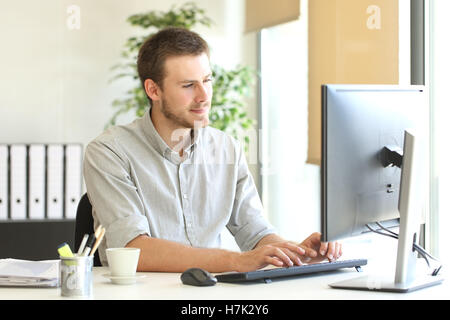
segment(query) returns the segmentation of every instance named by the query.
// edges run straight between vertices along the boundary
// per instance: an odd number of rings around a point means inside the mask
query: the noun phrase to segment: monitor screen
[[[424,86],[370,85],[322,85],[322,154],[321,177],[321,229],[323,241],[332,241],[361,234],[368,231],[366,224],[381,222],[387,227],[399,225],[399,197],[401,174],[401,155],[399,163],[386,161],[386,149],[402,155],[404,136],[404,131],[410,129],[427,133],[429,105],[428,95]],[[429,188],[425,183],[422,191],[428,193]]]

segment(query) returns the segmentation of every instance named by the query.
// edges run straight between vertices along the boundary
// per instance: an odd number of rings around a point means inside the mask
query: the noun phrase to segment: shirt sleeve
[[[106,230],[105,237],[106,247],[124,247],[129,242],[141,234],[146,234],[150,236],[149,224],[145,214],[144,206],[140,197],[136,186],[130,174],[130,166],[125,155],[121,153],[119,147],[109,142],[102,142],[94,140],[86,148],[83,170],[88,196],[92,205],[94,213],[94,221],[97,224],[102,224]]]
[[[252,176],[249,170],[242,148],[238,145],[236,149],[238,165],[238,176],[234,204],[231,217],[227,225],[228,229],[234,237],[237,244],[242,251],[247,251],[252,250],[261,239],[265,236],[276,232],[275,228],[263,217],[263,207]]]

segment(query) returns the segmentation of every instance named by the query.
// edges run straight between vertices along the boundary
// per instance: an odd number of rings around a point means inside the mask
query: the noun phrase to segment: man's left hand
[[[321,262],[327,258],[330,262],[337,260],[342,254],[342,244],[335,242],[321,242],[321,234],[317,232],[312,234],[302,242],[300,243],[300,247],[306,250],[305,255],[301,256],[302,262],[307,263],[317,263]]]

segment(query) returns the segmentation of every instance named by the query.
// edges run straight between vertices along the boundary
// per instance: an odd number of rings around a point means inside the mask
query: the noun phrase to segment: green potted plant
[[[126,97],[114,100],[112,105],[116,110],[107,126],[116,124],[118,116],[133,110],[138,117],[143,116],[148,107],[148,101],[145,93],[140,84],[136,64],[137,54],[142,43],[150,36],[161,29],[172,26],[191,29],[197,25],[210,27],[212,23],[211,19],[205,15],[205,11],[192,2],[188,2],[178,7],[174,6],[167,12],[150,11],[145,13],[132,15],[127,20],[131,25],[141,27],[144,31],[142,35],[129,37],[121,54],[124,61],[112,67],[113,71],[119,72],[110,80],[114,81],[121,78],[132,78],[135,83],[126,93]],[[249,139],[245,132],[254,127],[254,120],[248,117],[246,110],[245,97],[249,96],[251,86],[254,82],[255,72],[248,67],[239,65],[231,70],[227,70],[213,63],[212,67],[213,77],[213,98],[211,103],[210,120],[210,126],[214,127],[228,133],[239,140],[244,139],[247,151]]]

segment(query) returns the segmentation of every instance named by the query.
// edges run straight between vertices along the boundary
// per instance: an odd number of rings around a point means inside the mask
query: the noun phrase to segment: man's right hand
[[[243,272],[252,271],[266,267],[268,265],[273,265],[279,267],[284,267],[296,265],[302,265],[300,258],[301,256],[305,255],[305,249],[289,241],[280,241],[278,242],[256,246],[253,250],[245,252],[239,253],[236,263],[236,271]]]

